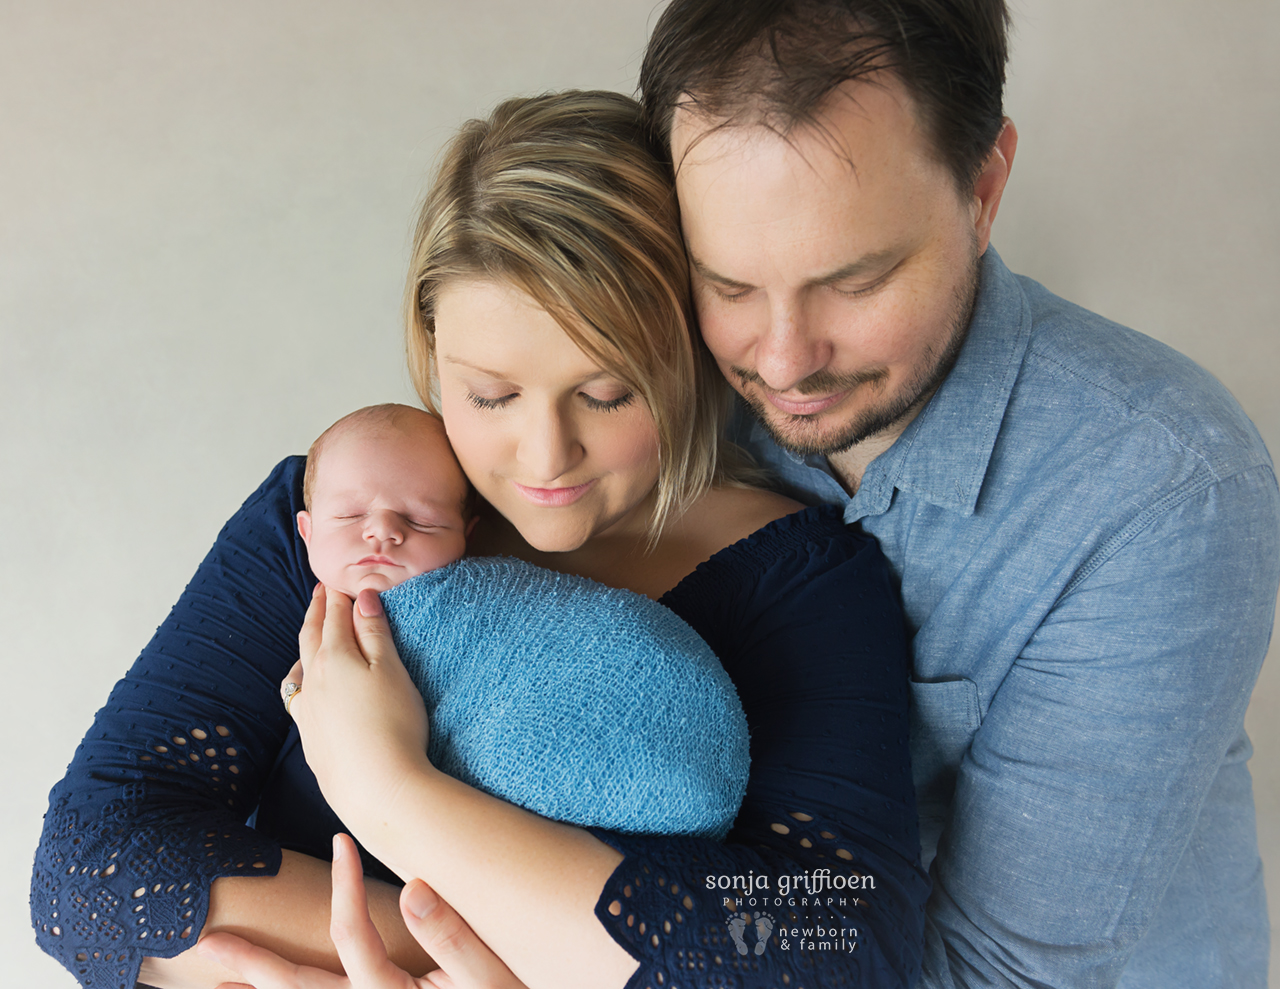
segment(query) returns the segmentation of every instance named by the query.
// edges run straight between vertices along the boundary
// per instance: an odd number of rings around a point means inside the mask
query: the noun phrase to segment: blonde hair
[[[644,399],[657,426],[660,460],[656,502],[649,526],[651,546],[668,519],[677,516],[715,483],[733,483],[746,473],[733,461],[742,454],[721,439],[733,395],[694,327],[688,272],[673,184],[642,129],[639,104],[624,95],[600,91],[572,91],[504,101],[486,120],[469,120],[446,147],[417,225],[406,293],[406,340],[410,372],[423,404],[437,413],[434,325],[436,301],[443,286],[458,278],[486,278],[515,285],[545,309],[582,351]]]

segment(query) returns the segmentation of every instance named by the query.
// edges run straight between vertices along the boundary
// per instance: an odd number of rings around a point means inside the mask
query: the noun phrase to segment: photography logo
[[[728,931],[739,954],[745,956],[751,951],[756,955],[763,955],[774,928],[774,918],[766,913],[741,912],[730,917],[727,923]]]

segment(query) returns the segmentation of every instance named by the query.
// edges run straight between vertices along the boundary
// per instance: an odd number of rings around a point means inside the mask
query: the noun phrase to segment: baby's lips
[[[401,566],[393,560],[385,556],[379,555],[372,555],[361,559],[356,565],[359,566],[374,566],[378,565],[389,566]]]

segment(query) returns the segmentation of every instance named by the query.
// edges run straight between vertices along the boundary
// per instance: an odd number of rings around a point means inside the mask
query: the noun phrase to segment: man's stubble
[[[779,430],[778,422],[811,432],[822,416],[784,415],[757,394],[743,392],[747,384],[766,387],[758,372],[734,365],[729,368],[730,376],[742,385],[737,389],[756,419],[782,449],[802,456],[814,454],[833,456],[843,453],[867,439],[894,428],[915,416],[949,374],[966,339],[976,304],[981,258],[971,251],[968,274],[957,288],[950,320],[950,331],[940,347],[928,346],[912,377],[892,394],[860,411],[833,438],[815,437],[810,439]],[[865,389],[883,391],[888,372],[881,368],[840,374],[824,368],[804,379],[792,389],[802,394],[828,395],[838,391]]]

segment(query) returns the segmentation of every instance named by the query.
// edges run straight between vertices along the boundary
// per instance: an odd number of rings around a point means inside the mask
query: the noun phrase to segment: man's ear
[[[479,515],[475,514],[468,522],[466,526],[464,537],[469,539],[475,527],[479,520]]]
[[[304,510],[298,512],[296,516],[296,521],[299,534],[308,547],[312,529],[312,520],[309,512]]]
[[[1012,166],[1017,146],[1018,138],[1016,128],[1011,119],[1005,116],[1002,128],[996,139],[989,156],[974,185],[972,208],[979,256],[985,251],[990,241],[991,231]]]

